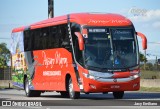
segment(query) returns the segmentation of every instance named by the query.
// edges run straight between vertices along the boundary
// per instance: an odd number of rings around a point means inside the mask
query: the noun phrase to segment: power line
[[[160,44],[160,42],[146,42],[149,43],[156,44]]]
[[[159,55],[148,53],[147,56],[156,56],[160,57],[160,55]]]
[[[0,38],[1,39],[12,39],[10,38]]]
[[[156,44],[160,44],[160,42],[148,42],[146,43]],[[141,42],[143,41],[139,41],[137,42]]]

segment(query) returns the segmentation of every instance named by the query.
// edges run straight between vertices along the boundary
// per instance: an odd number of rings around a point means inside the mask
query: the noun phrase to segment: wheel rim
[[[29,85],[27,80],[25,87],[25,90],[28,95],[29,92]]]
[[[71,97],[73,97],[73,87],[72,80],[69,85],[69,92]]]

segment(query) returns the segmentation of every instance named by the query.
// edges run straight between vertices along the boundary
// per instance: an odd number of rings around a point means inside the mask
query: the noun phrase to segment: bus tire
[[[116,92],[113,92],[114,99],[122,99],[124,94],[124,91],[120,91]]]
[[[69,98],[69,92],[65,91],[61,91],[60,93],[63,98]]]
[[[68,83],[68,87],[69,97],[72,99],[78,99],[80,96],[80,92],[78,92],[74,91],[73,86],[72,79],[70,78]]]
[[[25,86],[24,90],[25,88],[25,93],[27,97],[39,97],[41,93],[40,91],[30,90],[29,87],[29,81],[27,77],[25,80]]]

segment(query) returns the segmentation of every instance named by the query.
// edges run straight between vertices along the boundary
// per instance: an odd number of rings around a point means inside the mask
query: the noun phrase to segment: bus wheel
[[[25,80],[25,92],[27,97],[39,97],[41,93],[40,91],[36,91],[32,90],[29,89],[29,81],[27,77]]]
[[[122,99],[124,94],[124,91],[120,91],[118,92],[113,92],[113,95],[115,99]]]
[[[80,96],[80,92],[78,92],[74,91],[73,86],[72,79],[70,77],[68,85],[69,97],[72,99],[78,99]]]
[[[63,92],[60,92],[61,96],[65,98],[69,98],[69,92],[65,91],[61,91]]]

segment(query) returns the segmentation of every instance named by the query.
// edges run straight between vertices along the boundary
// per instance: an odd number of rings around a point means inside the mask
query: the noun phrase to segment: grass
[[[144,79],[154,79],[152,78],[156,79],[160,79],[160,71],[153,71],[141,70],[141,78]]]
[[[160,88],[158,87],[140,87],[140,91],[153,92],[160,92]]]
[[[10,86],[0,86],[0,89],[4,89],[7,88],[5,89],[9,88],[9,87]],[[14,87],[10,87],[11,88],[12,88]]]

